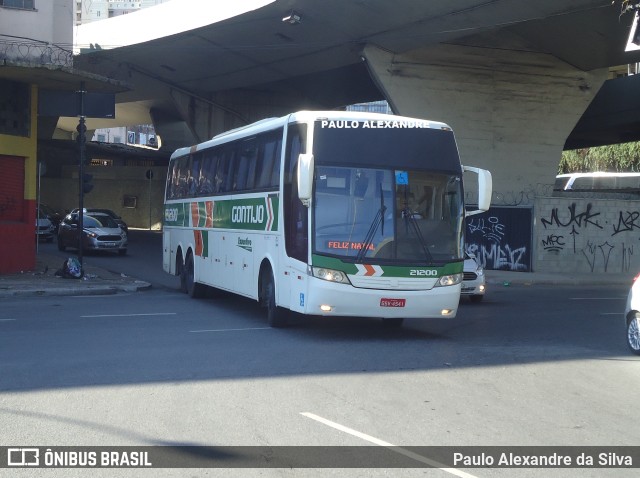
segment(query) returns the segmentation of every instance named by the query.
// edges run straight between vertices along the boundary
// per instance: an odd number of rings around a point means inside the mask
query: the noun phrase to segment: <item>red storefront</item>
[[[0,274],[4,274],[29,270],[35,267],[35,234],[36,208],[35,201],[25,199],[26,157],[0,155],[0,167],[2,171],[2,187],[0,187]]]

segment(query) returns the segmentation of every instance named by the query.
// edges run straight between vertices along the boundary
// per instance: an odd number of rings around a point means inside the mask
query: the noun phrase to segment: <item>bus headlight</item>
[[[462,282],[463,274],[459,272],[458,274],[446,275],[441,277],[436,283],[435,287],[450,286],[458,284]]]
[[[332,282],[349,284],[350,282],[344,272],[325,268],[312,267],[312,275],[320,279]]]

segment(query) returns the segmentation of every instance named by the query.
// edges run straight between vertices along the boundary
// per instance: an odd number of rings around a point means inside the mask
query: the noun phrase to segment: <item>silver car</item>
[[[41,210],[38,210],[36,214],[37,215],[36,222],[36,238],[39,240],[45,240],[48,242],[52,242],[53,240],[55,229],[52,223],[45,213]]]
[[[472,302],[480,302],[484,297],[486,289],[486,284],[485,275],[483,267],[478,264],[474,256],[466,253],[465,258],[463,272],[463,280],[461,292],[461,295],[469,297]]]
[[[640,356],[640,273],[634,277],[632,285],[628,294],[626,304],[624,316],[625,320],[625,325],[627,340],[627,344],[632,353]]]
[[[102,213],[83,214],[83,250],[104,251],[116,251],[121,255],[125,255],[127,252],[128,241],[127,234],[109,215]],[[68,247],[78,249],[79,244],[78,239],[78,213],[71,213],[60,223],[58,234],[58,249],[64,251]]]

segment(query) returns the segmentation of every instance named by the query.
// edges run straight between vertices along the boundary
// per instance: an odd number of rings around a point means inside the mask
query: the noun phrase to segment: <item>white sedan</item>
[[[461,295],[469,297],[472,302],[481,302],[484,296],[486,287],[485,275],[483,267],[478,264],[474,256],[466,253],[465,258],[463,272],[463,280],[461,292]]]
[[[633,353],[640,356],[640,273],[634,277],[631,288],[628,294],[624,316],[625,318],[627,341],[628,346]]]

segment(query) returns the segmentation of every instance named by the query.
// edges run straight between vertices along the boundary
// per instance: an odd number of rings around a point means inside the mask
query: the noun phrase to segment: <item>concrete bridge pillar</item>
[[[163,140],[163,147],[171,150],[205,141],[220,133],[249,124],[268,117],[281,116],[302,108],[300,105],[312,109],[320,106],[293,93],[283,93],[265,92],[247,89],[216,92],[207,97],[196,96],[172,88],[169,95],[179,115],[167,116],[160,110],[150,110],[155,129]],[[167,139],[173,142],[168,144]]]
[[[533,204],[534,197],[550,195],[565,140],[607,77],[607,70],[581,71],[550,55],[523,48],[484,48],[442,44],[398,55],[367,44],[363,55],[374,78],[397,114],[441,121],[450,125],[454,130],[463,163],[488,169],[492,172],[494,188],[493,205],[514,205]]]

